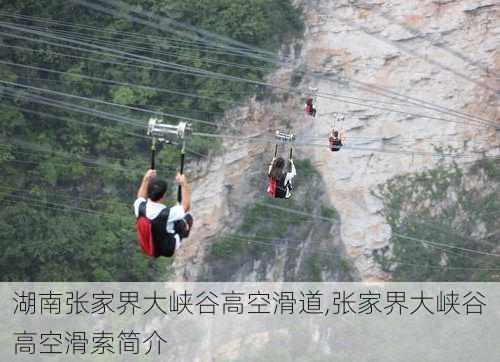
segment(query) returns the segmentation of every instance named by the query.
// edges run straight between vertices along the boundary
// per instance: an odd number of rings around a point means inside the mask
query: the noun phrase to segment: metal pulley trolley
[[[185,145],[187,137],[191,136],[192,132],[191,124],[184,122],[180,122],[176,125],[163,123],[163,121],[155,118],[151,118],[148,123],[147,135],[152,137],[151,156],[151,169],[155,169],[156,141],[174,145],[181,145],[180,162],[180,174],[183,174],[185,157]],[[182,202],[181,188],[179,185],[177,197],[178,202]]]
[[[282,131],[277,130],[275,134],[275,137],[278,141],[275,146],[275,150],[274,155],[275,159],[277,156],[279,143],[285,144],[288,143],[292,144],[295,140],[295,135],[291,133],[287,133]],[[289,159],[292,159],[293,151],[293,147],[291,146],[290,145]]]

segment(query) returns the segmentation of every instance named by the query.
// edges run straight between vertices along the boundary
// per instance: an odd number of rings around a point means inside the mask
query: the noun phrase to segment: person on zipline
[[[153,257],[164,256],[169,257],[173,256],[176,250],[181,246],[183,238],[188,236],[193,222],[193,217],[189,214],[190,208],[190,193],[185,174],[176,173],[176,182],[180,185],[181,193],[181,202],[172,207],[167,207],[162,203],[167,190],[167,182],[155,176],[157,171],[150,169],[145,174],[137,193],[137,198],[134,203],[134,212],[137,219],[137,234],[140,246],[145,254]]]
[[[267,191],[269,195],[275,198],[283,198],[287,199],[291,197],[292,185],[292,181],[296,174],[296,169],[292,159],[289,160],[289,172],[285,172],[285,160],[281,157],[274,157],[269,167],[268,176],[268,186]]]
[[[309,116],[315,117],[316,115],[316,109],[314,105],[314,101],[312,97],[308,97],[306,100],[305,109],[306,114],[311,115]]]
[[[342,141],[346,138],[345,137],[337,131],[333,128],[329,138],[329,149],[333,152],[341,151],[340,150],[343,145]]]

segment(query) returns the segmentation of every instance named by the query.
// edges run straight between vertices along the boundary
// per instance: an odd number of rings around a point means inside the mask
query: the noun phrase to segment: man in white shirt
[[[152,231],[154,242],[155,256],[172,256],[176,250],[180,247],[182,241],[175,229],[176,222],[185,218],[186,214],[190,209],[190,194],[188,184],[185,175],[177,173],[176,180],[181,187],[181,203],[169,208],[162,203],[167,190],[167,183],[156,176],[156,171],[150,169],[145,174],[137,193],[137,198],[134,203],[134,212],[137,219],[140,216],[144,216],[151,221]]]

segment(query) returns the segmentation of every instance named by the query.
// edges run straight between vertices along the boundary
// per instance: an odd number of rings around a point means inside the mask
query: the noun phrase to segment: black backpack
[[[290,181],[288,181],[285,185],[286,174],[284,174],[277,180],[276,181],[276,185],[275,198],[286,198],[287,190],[292,190],[292,185]]]
[[[335,138],[337,139],[330,139],[330,145],[331,151],[339,151],[341,148],[343,144],[340,138]]]
[[[146,217],[146,200],[139,205],[139,215],[137,219],[137,235],[139,244],[144,253],[149,256],[156,257],[162,256],[171,257],[174,255],[176,247],[176,241],[175,234],[169,233],[166,230],[170,209],[166,208],[161,211],[156,218],[151,220]]]

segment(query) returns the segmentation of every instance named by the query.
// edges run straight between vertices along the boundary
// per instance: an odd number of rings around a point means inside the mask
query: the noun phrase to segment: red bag
[[[139,205],[138,216],[136,223],[136,229],[137,239],[143,253],[149,256],[153,257],[155,256],[154,243],[152,229],[152,224],[150,220],[146,216],[146,200]]]
[[[268,180],[268,185],[267,192],[270,196],[275,197],[276,193],[276,184],[277,186],[276,180],[271,177],[269,177]]]
[[[140,216],[137,220],[136,225],[136,229],[138,242],[144,254],[152,257],[155,256],[154,249],[154,245],[152,231],[151,221],[144,216]]]

